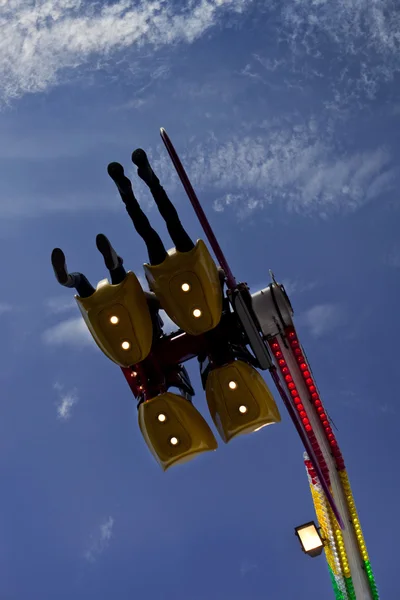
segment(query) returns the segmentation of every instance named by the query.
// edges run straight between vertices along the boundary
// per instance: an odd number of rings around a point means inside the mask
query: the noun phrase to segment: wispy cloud
[[[303,92],[310,81],[319,79],[318,89],[325,88],[321,103],[337,116],[346,114],[350,110],[363,108],[376,98],[381,86],[393,80],[400,71],[400,46],[399,42],[400,14],[396,0],[382,0],[378,3],[367,0],[342,0],[338,3],[332,3],[325,0],[289,0],[283,3],[265,2],[265,11],[273,11],[273,28],[266,32],[268,40],[276,36],[279,41],[280,52],[277,58],[261,51],[253,54],[250,59],[246,57],[246,64],[241,73],[254,81],[273,88],[296,88]],[[274,77],[279,74],[279,80]]]
[[[345,44],[341,51],[355,55],[361,54],[367,50],[373,51],[380,55],[394,55],[398,58],[400,53],[399,40],[400,13],[396,8],[397,3],[393,0],[383,0],[378,3],[367,0],[343,0],[335,5],[323,0],[318,2],[311,0],[305,0],[301,2],[292,1],[285,4],[282,13],[285,25],[292,30],[291,42],[298,47],[302,47],[307,53],[312,54],[317,52],[321,45],[317,35],[324,31],[328,39],[336,44]]]
[[[342,404],[348,409],[353,409],[359,412],[366,412],[374,418],[377,416],[377,409],[382,416],[389,416],[397,413],[397,407],[393,401],[392,405],[387,399],[378,400],[365,394],[361,394],[350,389],[342,389],[335,393],[335,400],[339,399]]]
[[[245,577],[249,573],[254,570],[258,569],[258,564],[252,562],[248,560],[243,560],[240,566],[240,573],[241,577]]]
[[[391,188],[399,175],[388,150],[384,148],[376,148],[352,153],[338,152],[331,136],[314,118],[306,122],[272,124],[267,133],[256,126],[252,135],[247,134],[242,137],[235,135],[219,142],[214,135],[204,142],[196,144],[182,156],[191,178],[196,185],[223,192],[223,196],[218,197],[213,208],[218,211],[232,209],[242,218],[271,203],[283,205],[290,211],[320,215],[323,219],[333,213],[353,212]]]
[[[65,320],[49,328],[43,332],[42,337],[45,344],[56,346],[68,346],[79,347],[90,346],[95,343],[82,317],[78,317]]]
[[[313,281],[301,281],[293,279],[283,279],[282,283],[289,297],[296,294],[300,294],[309,291],[313,289],[317,286],[317,282]]]
[[[63,296],[56,296],[58,297],[49,298],[45,304],[49,312],[53,314],[58,314],[71,311],[71,310],[76,309],[76,303],[73,298],[67,299]]]
[[[254,212],[257,208],[261,208],[264,204],[263,200],[259,198],[257,199],[250,194],[242,193],[234,194],[228,193],[221,197],[215,200],[213,204],[213,207],[216,212],[222,212],[227,208],[233,209],[236,213],[239,220],[244,219]]]
[[[84,555],[85,559],[92,563],[94,563],[101,554],[105,551],[108,546],[112,536],[114,523],[114,518],[110,516],[103,522],[91,536],[90,544],[88,549]]]
[[[306,326],[314,337],[318,338],[330,333],[343,324],[344,318],[344,313],[343,308],[335,304],[328,304],[320,304],[313,307],[300,316],[298,320]]]
[[[3,314],[10,312],[14,309],[13,308],[10,304],[6,303],[1,303],[0,301],[0,316]]]
[[[199,0],[178,5],[165,0],[141,1],[120,0],[112,4],[92,2],[83,3],[79,0],[38,0],[34,3],[23,0],[0,0],[0,21],[2,34],[0,44],[0,60],[1,96],[6,102],[23,94],[42,91],[65,80],[73,72],[77,73],[79,68],[91,61],[93,69],[102,68],[121,50],[148,45],[157,48],[174,44],[178,42],[191,43],[200,37],[220,20],[227,11],[241,12],[250,4],[250,0]]]
[[[59,398],[57,405],[57,415],[60,420],[66,421],[70,419],[71,415],[72,407],[78,402],[79,398],[78,393],[76,388],[68,391],[65,391],[64,385],[56,382],[53,387],[58,392]]]
[[[386,257],[386,263],[390,266],[396,268],[400,268],[400,244],[393,244]]]

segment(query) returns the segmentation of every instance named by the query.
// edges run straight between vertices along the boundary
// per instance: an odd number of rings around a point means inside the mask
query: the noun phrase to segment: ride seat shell
[[[187,252],[179,252],[174,248],[168,251],[168,255],[162,263],[157,265],[144,264],[145,273],[150,288],[157,296],[163,309],[176,324],[180,328],[191,335],[199,335],[216,327],[221,319],[222,309],[222,291],[218,270],[203,240],[197,240],[195,247]]]
[[[207,423],[191,402],[179,395],[171,392],[166,392],[140,404],[138,411],[138,421],[141,432],[150,450],[164,471],[174,465],[186,462],[205,452],[215,450],[218,444],[210,428]]]
[[[148,356],[151,348],[153,331],[150,313],[144,292],[134,272],[129,272],[121,283],[113,285],[106,279],[99,282],[96,291],[90,297],[84,298],[76,295],[75,297],[86,324],[96,343],[106,356],[121,367],[127,367],[140,362]]]
[[[256,431],[267,425],[280,422],[281,418],[278,408],[266,383],[258,371],[246,362],[237,360],[222,366],[211,370],[206,380],[206,397],[211,416],[223,440],[227,443],[236,436]]]

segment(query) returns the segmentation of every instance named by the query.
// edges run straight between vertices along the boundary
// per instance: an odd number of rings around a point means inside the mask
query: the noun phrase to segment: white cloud
[[[53,387],[59,394],[59,400],[57,403],[57,415],[60,420],[68,421],[71,416],[72,407],[77,403],[79,399],[77,390],[75,388],[69,391],[65,392],[64,390],[64,386],[58,382],[56,382]]]
[[[48,345],[59,346],[65,345],[77,347],[90,346],[95,343],[82,317],[78,317],[62,321],[56,325],[44,331],[42,337],[43,341]]]
[[[45,302],[46,306],[50,313],[54,314],[58,314],[71,311],[71,310],[76,309],[76,303],[73,298],[67,299],[63,296],[59,296],[50,298]]]
[[[392,80],[400,70],[400,15],[397,0],[382,0],[378,2],[369,0],[343,0],[333,3],[326,0],[305,0],[284,3],[282,13],[281,39],[286,39],[293,55],[298,57],[299,69],[303,69],[306,54],[310,59],[324,60],[325,64],[330,64],[330,79],[334,100],[326,105],[332,108],[339,110],[351,104],[355,107],[375,97],[381,83]],[[320,40],[326,40],[323,45]]]
[[[250,195],[245,193],[236,194],[228,193],[222,197],[215,200],[213,204],[213,207],[216,212],[223,212],[226,208],[233,207],[240,220],[244,219],[251,214],[258,208],[263,207],[263,202],[261,199],[257,199]]]
[[[284,22],[292,28],[292,42],[302,46],[310,53],[320,45],[316,33],[324,31],[329,39],[337,44],[346,43],[341,51],[353,54],[360,54],[367,49],[373,50],[379,54],[392,54],[400,56],[399,38],[400,14],[396,7],[397,2],[393,0],[382,0],[378,3],[370,0],[342,0],[334,5],[327,0],[305,0],[286,3],[283,10]]]
[[[387,264],[392,267],[396,268],[400,268],[400,245],[398,244],[394,244],[388,253],[386,259],[386,264]]]
[[[240,573],[241,577],[245,577],[250,572],[259,568],[257,563],[250,562],[249,560],[243,560],[240,566]]]
[[[224,195],[214,202],[214,209],[220,212],[230,207],[242,218],[270,203],[276,202],[292,211],[318,214],[324,218],[333,213],[344,212],[353,212],[389,189],[398,175],[397,169],[393,166],[390,153],[384,148],[368,149],[350,154],[339,152],[326,129],[319,126],[314,118],[306,122],[274,124],[266,133],[258,127],[253,135],[233,135],[230,139],[219,142],[213,135],[205,142],[194,145],[189,152],[182,153],[182,157],[192,180],[195,185],[223,191]],[[170,174],[164,173],[173,183]]]
[[[108,546],[112,536],[114,523],[114,518],[110,516],[104,522],[100,524],[95,533],[91,535],[91,539],[89,547],[83,556],[90,562],[95,562],[99,555],[100,555],[105,551]]]
[[[7,313],[13,310],[13,308],[10,304],[6,303],[0,303],[0,315]]]
[[[260,47],[260,52],[244,58],[246,62],[241,74],[247,76],[255,84],[259,82],[278,92],[297,89],[304,93],[309,86],[310,80],[318,80],[317,91],[313,99],[320,102],[336,117],[345,116],[350,110],[357,111],[375,99],[381,86],[394,80],[400,69],[400,13],[397,0],[341,0],[335,3],[324,0],[290,0],[279,2],[265,0],[264,4],[267,40],[274,39],[279,43],[279,57],[271,56],[270,43],[266,52]],[[268,21],[274,24],[269,28]]]
[[[192,43],[218,22],[229,11],[240,12],[251,4],[251,0],[200,0],[185,3],[182,7],[164,0],[139,1],[121,0],[111,4],[73,0],[0,0],[0,25],[2,34],[0,40],[0,78],[2,82],[1,95],[6,102],[23,94],[31,92],[40,92],[66,79],[68,74],[92,61],[94,70],[97,62],[103,68],[119,51],[133,47],[141,47],[147,44],[157,48],[182,42]]]
[[[303,282],[298,280],[292,279],[283,279],[282,283],[289,297],[295,294],[300,294],[311,290],[315,288],[317,284],[315,281]]]
[[[309,328],[312,335],[317,338],[325,335],[333,331],[343,323],[344,315],[343,310],[338,306],[334,304],[321,304],[313,307],[307,311],[307,312],[300,316],[299,320],[305,324]]]
[[[108,195],[95,194],[63,193],[58,196],[56,202],[53,196],[40,195],[34,196],[33,193],[30,199],[24,192],[19,196],[13,193],[3,198],[0,204],[0,218],[37,217],[42,213],[56,213],[60,212],[75,213],[86,211],[91,211],[96,207],[97,210],[106,210],[112,212],[116,212],[121,209],[119,203],[111,201]]]

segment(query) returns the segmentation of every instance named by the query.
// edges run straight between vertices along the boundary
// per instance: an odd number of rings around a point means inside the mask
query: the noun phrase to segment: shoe
[[[132,185],[130,180],[125,176],[123,166],[119,163],[113,162],[108,165],[107,170],[109,175],[113,180],[121,194],[124,196],[132,196],[133,194]],[[123,201],[125,202],[126,198],[122,197]]]
[[[107,170],[109,175],[113,180],[118,179],[124,177],[124,169],[122,165],[120,163],[116,162],[112,162],[108,164]]]
[[[146,154],[144,150],[139,148],[135,150],[132,154],[132,161],[138,168],[137,172],[139,177],[146,183],[150,189],[160,185],[159,179],[154,173],[151,167]]]
[[[111,271],[116,269],[122,265],[122,259],[118,256],[107,237],[104,234],[100,233],[96,236],[96,246],[99,251],[103,256],[107,269]]]
[[[61,285],[65,285],[69,281],[69,276],[66,264],[66,260],[65,256],[63,252],[60,248],[54,248],[51,255],[51,261],[55,275],[57,280]]]

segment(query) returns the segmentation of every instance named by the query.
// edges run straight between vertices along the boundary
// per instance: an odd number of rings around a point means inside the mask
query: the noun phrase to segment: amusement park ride
[[[95,341],[108,358],[119,365],[138,403],[139,426],[146,443],[163,470],[217,448],[217,441],[208,425],[192,403],[194,391],[183,363],[193,358],[199,361],[202,382],[211,416],[219,434],[225,443],[238,435],[250,433],[280,421],[279,410],[267,385],[259,371],[268,371],[305,447],[304,458],[319,528],[311,522],[295,529],[304,551],[314,557],[324,550],[337,600],[378,600],[378,593],[350,486],[344,460],[292,319],[293,311],[285,289],[273,277],[270,286],[251,294],[247,285],[236,281],[166,131],[161,128],[161,137],[194,209],[219,265],[218,269],[204,242],[199,239],[192,251],[182,253],[172,249],[161,265],[144,265],[146,277],[161,306],[178,328],[169,335],[154,336],[152,320],[144,292],[135,274],[129,271],[123,282],[113,286],[105,279],[99,283],[94,294],[86,298],[75,296],[82,315]],[[170,387],[178,388],[180,394],[169,392]]]

